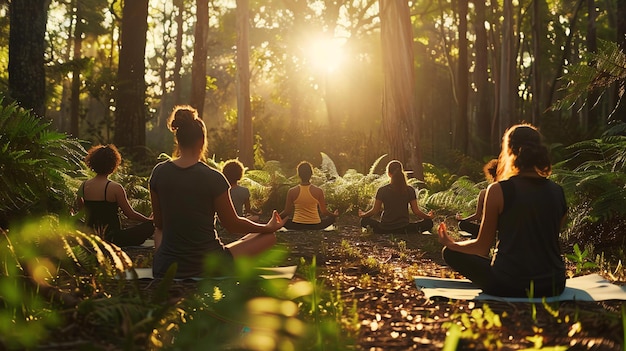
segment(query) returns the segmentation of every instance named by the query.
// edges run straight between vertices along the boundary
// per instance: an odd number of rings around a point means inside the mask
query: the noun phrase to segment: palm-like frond
[[[51,124],[12,103],[5,106],[0,96],[0,168],[2,175],[0,179],[0,219],[8,220],[9,212],[13,213],[37,210],[43,212],[59,206],[65,202],[66,194],[70,192],[65,183],[64,175],[80,167],[81,160],[86,152],[78,140],[70,139],[64,134],[48,130]]]
[[[566,95],[554,104],[553,109],[569,109],[581,98],[585,99],[588,92],[593,91],[597,91],[601,94],[609,90],[608,87],[616,83],[620,85],[622,91],[624,90],[626,82],[626,56],[617,43],[600,40],[597,53],[591,52],[586,52],[583,62],[575,65],[569,65],[567,69],[567,73],[560,78],[566,82],[564,90],[566,90]],[[591,101],[593,105],[597,101]]]

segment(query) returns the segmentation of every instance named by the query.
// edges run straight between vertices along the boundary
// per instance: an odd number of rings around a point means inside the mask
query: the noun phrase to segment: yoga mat
[[[280,278],[287,279],[292,279],[295,274],[297,266],[293,266],[273,267],[261,267],[257,268],[258,274],[259,277],[265,279],[276,279]],[[138,279],[154,279],[151,266],[150,268],[136,268],[134,269],[137,274]],[[234,277],[225,276],[223,277],[200,278],[202,277],[187,278],[189,279],[198,281],[204,279],[230,279]],[[132,271],[128,270],[125,273],[125,278],[132,281],[133,277]],[[186,279],[184,279],[174,279],[178,281]]]
[[[277,230],[277,232],[288,233],[296,232],[315,231],[322,231],[329,232],[337,230],[335,226],[331,224],[331,225],[323,229],[316,230],[302,229],[298,230],[288,229],[284,227],[281,227],[281,228]]]
[[[428,277],[415,277],[415,283],[419,290],[423,292],[426,298],[439,297],[462,300],[490,300],[510,302],[531,302],[535,303],[545,301],[541,298],[536,298],[502,297],[490,295],[483,293],[481,289],[477,287],[468,280],[462,279],[452,279]],[[582,301],[626,300],[626,286],[620,286],[611,283],[598,274],[591,274],[567,279],[565,291],[560,296],[544,298],[546,302],[563,301],[573,300]]]

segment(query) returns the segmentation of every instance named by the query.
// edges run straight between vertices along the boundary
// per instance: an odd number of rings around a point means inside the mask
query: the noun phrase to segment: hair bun
[[[183,128],[192,124],[195,119],[195,115],[193,110],[185,108],[179,108],[175,113],[174,117],[171,122],[170,126],[172,131],[180,129],[178,128]]]

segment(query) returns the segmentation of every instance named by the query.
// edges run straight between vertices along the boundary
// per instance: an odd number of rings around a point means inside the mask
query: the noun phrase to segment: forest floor
[[[277,232],[278,243],[289,248],[288,265],[299,265],[303,258],[308,264],[315,258],[318,269],[318,280],[323,280],[328,288],[338,292],[347,311],[356,303],[356,311],[346,312],[347,329],[352,332],[357,349],[373,351],[384,350],[439,350],[443,348],[450,325],[454,323],[462,326],[462,338],[457,349],[487,349],[510,350],[550,348],[554,350],[624,350],[624,329],[622,325],[622,301],[586,302],[567,301],[554,304],[509,303],[492,301],[471,301],[440,299],[429,300],[415,287],[414,276],[447,277],[460,277],[450,270],[440,258],[440,246],[435,235],[419,234],[380,235],[361,231],[356,218],[341,218],[334,231]],[[489,310],[499,316],[502,325],[492,325],[494,318],[488,316]],[[237,238],[222,232],[221,237],[226,243]]]

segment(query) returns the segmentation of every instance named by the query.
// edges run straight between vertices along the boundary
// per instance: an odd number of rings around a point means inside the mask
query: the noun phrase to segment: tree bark
[[[81,7],[82,7],[81,1],[77,1],[75,4],[75,21],[73,39],[73,64],[71,90],[70,105],[70,134],[76,138],[79,138],[79,120],[80,98],[81,76],[81,68],[80,59],[81,61],[83,25],[81,21],[82,15]]]
[[[119,57],[118,75],[114,140],[118,147],[126,148],[128,152],[136,156],[141,156],[145,145],[145,92],[146,88],[145,77],[145,60],[144,62],[147,28],[148,0],[124,1],[122,13],[121,46]]]
[[[455,148],[466,154],[468,150],[468,96],[469,92],[468,43],[467,35],[468,23],[467,19],[468,13],[468,0],[458,0],[459,32],[458,48],[459,52],[459,56],[457,66],[457,100],[458,98],[455,146]]]
[[[177,11],[175,19],[176,25],[175,55],[175,62],[173,72],[172,80],[174,84],[174,105],[177,105],[181,103],[181,92],[182,88],[181,83],[181,76],[180,72],[182,68],[182,63],[183,51],[182,47],[183,37],[183,27],[184,23],[183,19],[184,9],[184,0],[174,0],[174,6],[176,7]]]
[[[477,104],[475,109],[476,113],[475,121],[473,124],[473,131],[470,146],[470,154],[478,158],[482,157],[490,153],[490,143],[491,115],[490,98],[493,94],[489,80],[488,53],[488,47],[487,32],[485,27],[487,7],[484,1],[474,1],[476,17],[474,23],[474,28],[476,35],[475,47],[476,63],[476,68],[474,76],[474,80],[476,84]]]
[[[252,115],[250,99],[250,91],[249,46],[248,40],[249,30],[249,0],[236,0],[237,12],[237,93],[237,97],[238,137],[238,148],[239,159],[245,166],[250,168],[254,166],[253,147],[253,136]]]
[[[587,28],[586,43],[588,52],[593,53],[597,53],[597,34],[596,21],[597,15],[595,1],[593,0],[587,0],[587,8],[588,12],[587,21]],[[600,95],[595,91],[591,90],[589,92],[585,110],[585,121],[583,121],[583,130],[593,130],[600,127],[600,122],[598,110],[595,108]]]
[[[389,146],[389,154],[391,158],[399,160],[405,164],[405,169],[413,169],[413,176],[419,179],[423,179],[423,169],[419,137],[419,120],[415,112],[415,89],[413,40],[408,1],[386,0],[380,0],[381,36],[383,57],[384,83],[382,113],[383,127]]]
[[[10,2],[9,8],[10,14],[9,53],[8,73],[9,77],[9,96],[16,101],[25,109],[29,109],[41,117],[45,117],[45,65],[44,58],[46,25],[49,0],[35,0],[23,1],[15,0]]]
[[[194,52],[192,66],[192,82],[191,105],[198,110],[198,115],[203,119],[204,102],[205,98],[206,80],[207,42],[208,33],[209,11],[208,0],[196,0],[196,7],[197,11],[196,18],[197,18],[194,35]]]
[[[498,131],[497,135],[502,135],[505,130],[510,127],[514,120],[513,115],[514,111],[513,106],[514,93],[512,89],[515,69],[514,34],[513,22],[514,21],[512,0],[504,0],[504,8],[502,30],[502,41],[500,61],[500,71],[499,90]]]

